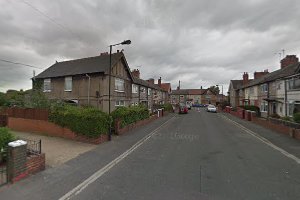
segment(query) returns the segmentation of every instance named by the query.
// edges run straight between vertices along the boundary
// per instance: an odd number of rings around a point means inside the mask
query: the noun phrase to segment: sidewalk
[[[80,155],[97,147],[97,145],[89,144],[75,141],[57,137],[55,137],[40,135],[32,133],[19,132],[13,131],[15,135],[25,139],[34,140],[42,140],[42,152],[45,153],[46,157],[46,167],[55,167],[60,165]]]
[[[97,146],[97,147],[57,167],[51,168],[32,176],[13,185],[10,185],[0,188],[0,197],[4,199],[16,200],[20,199],[25,200],[33,200],[38,199],[49,200],[58,199],[73,188],[75,187],[98,170],[127,150],[138,141],[165,122],[174,116],[174,114],[170,114],[162,118],[160,118],[149,124],[129,132],[121,136],[114,136],[111,142],[107,142]]]
[[[283,149],[299,158],[300,158],[300,141],[292,138],[287,135],[281,134],[253,123],[249,121],[243,120],[228,113],[219,113],[238,123],[250,130],[256,133],[265,138],[275,145]]]

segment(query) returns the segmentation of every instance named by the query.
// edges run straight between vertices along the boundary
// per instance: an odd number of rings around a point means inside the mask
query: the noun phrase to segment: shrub
[[[300,123],[300,112],[295,113],[293,115],[293,119],[296,123]]]
[[[107,133],[109,126],[109,118],[108,114],[94,108],[88,107],[90,108],[84,108],[76,107],[68,105],[61,104],[57,104],[50,109],[49,119],[50,121],[63,127],[67,127],[77,134],[86,136],[94,138],[106,133]]]
[[[12,134],[8,128],[0,127],[0,151],[2,151],[2,149],[6,147],[8,143],[15,140],[15,136]]]
[[[163,108],[165,110],[163,111],[173,112],[173,108],[172,104],[168,103],[166,104],[157,104],[153,105],[154,110],[155,109],[159,109]]]
[[[137,122],[137,121],[149,118],[149,112],[147,108],[143,106],[133,106],[131,107],[119,107],[112,112],[111,115],[114,122],[115,123],[117,119],[120,119],[121,121],[121,127],[123,127],[129,124],[131,124]]]
[[[243,106],[238,106],[246,110],[248,110],[255,111],[257,116],[260,116],[260,108],[256,106],[252,105],[247,105]]]
[[[285,121],[292,121],[291,117],[287,116],[280,118]]]
[[[276,113],[272,114],[271,113],[270,117],[278,119],[280,119],[280,116]]]

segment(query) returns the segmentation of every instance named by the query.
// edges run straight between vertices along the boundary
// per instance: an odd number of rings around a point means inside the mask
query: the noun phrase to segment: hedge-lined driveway
[[[81,154],[91,150],[97,147],[97,145],[90,144],[74,141],[56,137],[46,136],[31,133],[17,132],[12,132],[17,136],[25,139],[36,140],[42,140],[42,152],[46,154],[46,166],[49,167],[55,167],[68,161],[76,157]]]

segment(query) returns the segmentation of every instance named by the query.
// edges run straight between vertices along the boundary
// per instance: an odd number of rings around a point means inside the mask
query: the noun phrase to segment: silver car
[[[215,112],[216,113],[217,112],[217,108],[213,105],[208,105],[207,108],[207,112]]]

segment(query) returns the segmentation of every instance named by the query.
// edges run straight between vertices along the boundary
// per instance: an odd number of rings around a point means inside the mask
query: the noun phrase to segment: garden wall
[[[84,136],[78,135],[67,128],[61,127],[53,123],[47,121],[39,120],[28,119],[18,118],[9,117],[8,120],[8,127],[13,130],[23,132],[29,132],[47,135],[52,136],[65,138],[88,143],[97,144],[104,143],[102,142],[108,141],[108,136],[109,135],[105,134],[100,135],[100,137],[96,138],[89,138]]]

